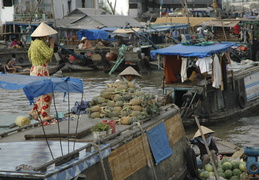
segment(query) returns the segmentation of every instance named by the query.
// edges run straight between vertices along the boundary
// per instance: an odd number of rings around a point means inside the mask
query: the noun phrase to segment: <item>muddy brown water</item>
[[[82,99],[88,101],[99,94],[102,89],[106,88],[108,83],[113,83],[117,78],[117,73],[112,74],[111,76],[106,73],[102,71],[88,71],[90,72],[70,73],[58,73],[53,76],[58,77],[65,77],[70,76],[70,77],[82,79],[84,84],[84,94],[69,93],[69,100],[68,95],[64,98],[63,94],[59,93],[55,93],[55,106],[58,112],[66,112],[73,107],[75,102]],[[248,146],[259,147],[259,140],[258,142],[259,134],[259,117],[255,116],[256,117],[248,117],[239,119],[235,119],[223,122],[216,123],[207,126],[215,131],[215,136],[231,142],[241,147]],[[29,112],[32,107],[24,94],[22,90],[15,90],[17,91],[0,89],[1,98],[0,99],[0,104],[1,112],[0,123],[10,118],[15,120],[16,117],[20,115],[25,115]],[[147,74],[142,74],[142,78],[139,82],[140,86],[142,87],[142,91],[149,92],[156,94],[161,94],[162,92],[161,86],[163,74],[162,71],[152,71]],[[185,128],[187,136],[190,138],[192,137],[197,129],[197,126],[189,126]],[[52,108],[51,112],[55,112],[54,105],[52,102]]]

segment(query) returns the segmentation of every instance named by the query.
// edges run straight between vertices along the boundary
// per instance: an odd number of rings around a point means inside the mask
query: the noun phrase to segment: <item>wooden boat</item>
[[[5,49],[0,49],[0,63],[5,64],[8,59],[12,59],[13,55],[17,56],[16,57],[16,65],[18,66],[27,67],[31,66],[31,62],[29,61],[28,54],[28,49],[26,48],[3,48]]]
[[[51,65],[48,67],[49,71],[49,75],[52,75],[56,73],[63,68],[66,64],[65,63],[61,63],[56,65]],[[30,75],[30,71],[28,68],[24,70],[20,70],[19,72],[9,73],[5,71],[3,73],[7,74],[11,74],[26,75]]]
[[[0,134],[0,143],[1,149],[0,154],[3,159],[0,164],[0,179],[71,179],[81,177],[85,177],[98,180],[109,179],[149,180],[152,179],[171,179],[183,180],[190,170],[188,164],[196,162],[193,150],[189,147],[180,115],[180,109],[174,105],[167,105],[162,108],[160,114],[153,118],[129,125],[115,125],[116,131],[112,134],[106,136],[95,141],[91,132],[91,127],[103,119],[91,119],[86,115],[80,115],[81,119],[67,121],[67,120],[62,121],[58,124],[46,126],[39,126],[39,124],[33,124],[22,127]],[[45,88],[45,91],[52,90],[60,92],[72,92],[83,93],[83,88],[82,81],[72,78],[47,78],[51,83],[51,88]],[[17,77],[26,94],[38,88],[30,85],[35,85],[32,80],[45,80],[45,78],[35,77],[28,77],[32,78],[29,84],[23,84],[23,80],[21,76],[15,75],[11,75]],[[0,84],[7,84],[8,78],[4,75],[0,75]],[[33,102],[33,98],[41,95],[37,90],[33,96],[27,96],[30,102]],[[198,169],[192,169],[192,172],[198,173]],[[60,86],[55,86],[56,82]],[[6,85],[1,87],[8,88]],[[67,131],[69,127],[71,131]]]
[[[184,123],[193,123],[192,115],[198,116],[201,122],[216,122],[220,120],[226,120],[230,118],[242,117],[256,113],[259,105],[259,94],[257,93],[258,85],[258,76],[259,66],[255,62],[243,64],[232,62],[226,67],[226,58],[221,56],[232,47],[235,43],[212,43],[211,45],[207,44],[206,46],[188,45],[180,44],[161,49],[150,51],[154,55],[162,55],[164,59],[164,72],[165,77],[164,90],[164,94],[165,94],[171,97],[171,101],[181,108],[181,113]],[[184,66],[183,60],[189,64],[195,63],[197,58],[205,60],[202,62],[210,61],[209,57],[214,57],[213,63],[215,68],[214,68],[207,74],[199,74],[193,79],[194,76],[185,76],[184,72],[186,72],[189,66],[186,63]],[[181,75],[187,77],[181,81]],[[219,79],[221,76],[223,81],[214,81]],[[218,56],[222,63],[220,64],[217,58]],[[214,76],[216,72],[219,76]]]

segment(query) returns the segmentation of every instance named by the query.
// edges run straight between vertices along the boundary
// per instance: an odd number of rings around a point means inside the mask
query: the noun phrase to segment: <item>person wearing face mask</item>
[[[28,55],[30,62],[31,60],[32,66],[30,72],[31,77],[32,76],[43,76],[41,77],[49,76],[48,65],[48,64],[52,59],[52,57],[54,53],[54,39],[48,36],[50,36],[58,33],[58,32],[43,22],[34,30],[34,31],[31,35],[33,41],[32,41],[28,51]],[[54,119],[54,118],[50,116],[50,108],[53,94],[52,93],[40,96],[38,100],[34,105],[32,109],[29,114],[33,119],[43,121],[43,125],[54,124],[58,122]]]

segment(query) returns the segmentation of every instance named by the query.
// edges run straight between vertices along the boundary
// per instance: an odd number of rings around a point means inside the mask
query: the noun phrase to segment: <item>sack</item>
[[[86,114],[86,108],[89,108],[90,106],[89,101],[86,101],[82,100],[80,104],[77,100],[75,103],[74,107],[71,108],[71,111],[75,114]]]

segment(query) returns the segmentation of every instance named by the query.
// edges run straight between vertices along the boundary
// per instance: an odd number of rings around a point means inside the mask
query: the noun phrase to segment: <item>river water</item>
[[[52,102],[52,108],[51,112],[55,112],[54,106],[59,112],[66,112],[73,106],[76,101],[80,101],[81,99],[89,101],[94,97],[99,95],[100,91],[106,87],[108,83],[113,83],[117,78],[117,74],[108,75],[102,71],[88,71],[90,72],[70,73],[58,73],[53,76],[58,77],[65,77],[70,76],[70,77],[82,79],[84,84],[84,94],[69,94],[69,100],[67,95],[64,99],[63,94],[59,93],[55,93],[55,106]],[[214,135],[224,140],[229,141],[241,147],[250,146],[259,147],[259,143],[258,139],[259,135],[259,117],[245,117],[247,118],[235,119],[224,122],[220,122],[212,125],[207,126],[215,131]],[[11,117],[15,119],[18,115],[25,115],[29,112],[32,107],[29,103],[22,90],[15,90],[17,91],[0,89],[1,96],[0,101],[1,112],[0,123]],[[140,86],[142,87],[142,91],[149,92],[156,94],[162,93],[161,86],[163,75],[163,71],[152,71],[147,74],[142,74],[142,78],[139,82]],[[194,125],[193,127],[186,127],[186,132],[187,136],[191,138],[198,128]]]

